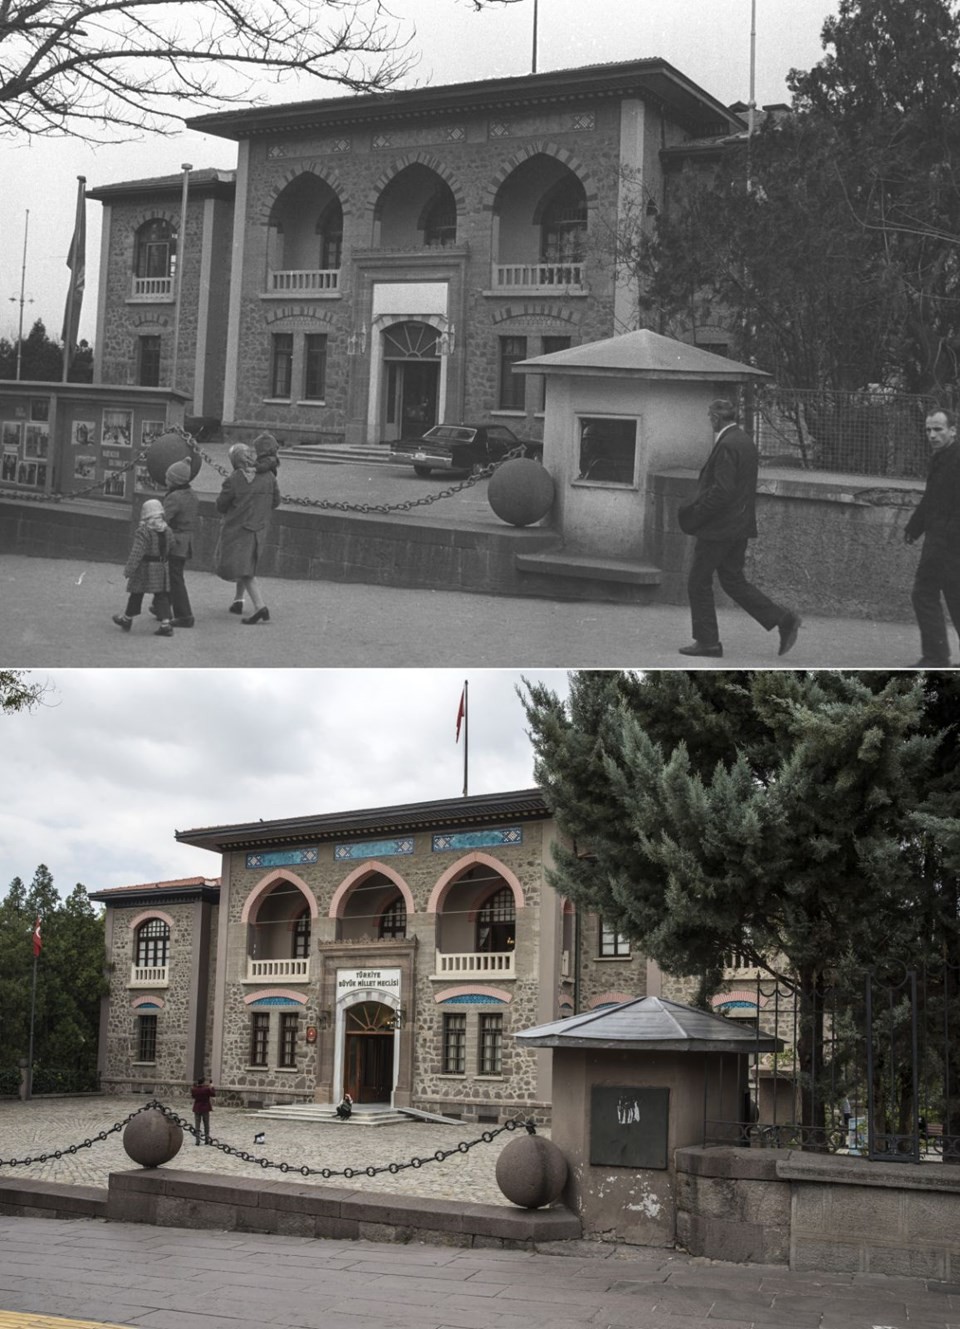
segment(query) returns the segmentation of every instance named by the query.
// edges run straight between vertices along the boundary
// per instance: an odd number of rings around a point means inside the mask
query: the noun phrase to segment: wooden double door
[[[394,1059],[396,1015],[391,1007],[377,1002],[364,1002],[347,1009],[345,1013],[345,1044],[344,1091],[350,1093],[355,1103],[390,1103],[394,1081]]]

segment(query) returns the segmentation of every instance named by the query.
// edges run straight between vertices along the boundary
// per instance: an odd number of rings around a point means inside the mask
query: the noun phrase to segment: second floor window
[[[155,918],[145,922],[137,929],[136,940],[136,965],[139,968],[167,966],[170,931],[169,926],[163,919]]]
[[[552,264],[577,263],[583,259],[587,226],[587,206],[580,187],[563,189],[544,210],[541,223],[541,258],[543,262]]]
[[[629,958],[631,953],[629,940],[621,935],[612,927],[605,922],[601,920],[599,934],[599,957],[606,957]]]
[[[405,903],[402,896],[398,896],[395,900],[390,903],[382,913],[379,923],[379,937],[384,938],[396,938],[401,939],[405,937],[407,916]]]
[[[275,398],[290,398],[292,382],[293,348],[293,334],[287,333],[273,334],[272,341],[271,374],[270,395]]]
[[[423,219],[423,242],[426,247],[443,247],[455,244],[457,237],[457,223],[456,204],[452,197],[443,196],[432,204]]]
[[[305,910],[295,922],[293,932],[293,951],[292,958],[308,958],[310,953],[311,923],[309,912]]]
[[[478,911],[477,920],[477,952],[491,953],[512,951],[515,945],[516,915],[514,895],[510,887],[504,886],[493,894]]]
[[[174,276],[176,257],[176,235],[172,224],[162,219],[154,219],[141,226],[137,232],[135,266],[136,276],[142,278],[168,278]]]

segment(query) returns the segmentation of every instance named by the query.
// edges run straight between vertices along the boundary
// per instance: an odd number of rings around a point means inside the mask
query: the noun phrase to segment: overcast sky
[[[52,337],[60,336],[68,279],[66,257],[73,228],[78,175],[86,175],[88,187],[177,172],[187,160],[195,167],[234,168],[237,145],[204,135],[184,134],[92,149],[67,140],[2,141],[0,148],[4,193],[0,257],[0,335],[17,336],[26,214],[29,209],[24,295],[23,332],[40,316]],[[577,0],[539,0],[539,72],[597,62],[662,57],[722,102],[747,101],[749,92],[751,0]],[[407,32],[415,31],[410,48],[420,60],[403,87],[528,73],[531,67],[533,0],[475,13],[467,0],[387,0]],[[757,101],[760,105],[789,100],[784,78],[792,67],[808,69],[823,56],[820,38],[824,19],[839,7],[828,0],[756,0]],[[80,325],[80,335],[93,340],[99,260],[101,204],[87,203],[87,284]],[[272,103],[343,94],[339,88],[271,80],[262,93]]]
[[[89,890],[196,875],[218,876],[219,856],[175,842],[175,830],[458,797],[463,789],[463,733],[456,744],[456,715],[465,678],[469,683],[469,794],[523,789],[533,785],[532,755],[517,689],[523,676],[544,681],[565,697],[568,677],[564,671],[326,670],[78,670],[31,671],[29,681],[50,683],[44,703],[32,712],[0,717],[0,896],[17,875],[29,884],[38,863],[46,863],[62,896],[81,881]]]

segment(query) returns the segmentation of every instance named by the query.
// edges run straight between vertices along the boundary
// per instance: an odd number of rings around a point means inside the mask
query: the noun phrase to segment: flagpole
[[[24,1098],[28,1100],[32,1097],[32,1077],[33,1071],[34,1037],[35,1005],[38,957],[38,953],[35,946],[34,951],[32,974],[28,1053]]]
[[[62,383],[68,383],[69,370],[73,355],[73,332],[74,312],[77,290],[77,261],[85,267],[85,252],[78,253],[82,239],[83,250],[85,251],[85,195],[86,176],[77,176],[78,182],[78,199],[74,235],[71,245],[70,258],[71,274],[68,292],[64,328],[65,333],[63,358]]]
[[[464,701],[464,770],[463,793],[464,798],[468,796],[468,761],[469,727],[468,682],[469,681],[465,680],[463,693]]]

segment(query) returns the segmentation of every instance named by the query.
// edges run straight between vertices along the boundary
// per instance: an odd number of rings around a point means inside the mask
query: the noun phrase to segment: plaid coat
[[[143,592],[152,593],[168,591],[170,586],[167,559],[167,533],[154,531],[140,524],[135,531],[131,551],[124,569],[128,592]]]

